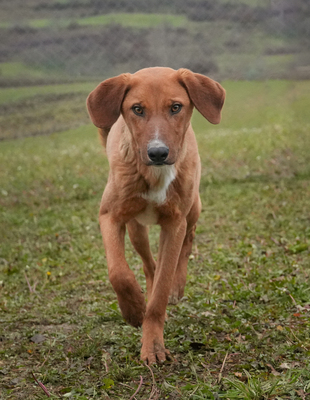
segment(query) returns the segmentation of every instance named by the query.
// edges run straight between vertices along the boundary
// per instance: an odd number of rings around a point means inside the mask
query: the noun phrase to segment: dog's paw
[[[143,308],[141,306],[139,310],[137,306],[131,307],[127,307],[125,311],[122,310],[122,314],[127,323],[137,328],[142,326],[143,320],[145,313],[145,304]]]
[[[142,345],[141,354],[141,360],[149,365],[166,362],[164,361],[168,360],[172,360],[172,357],[169,351],[170,350],[165,349],[164,344],[157,341],[153,341],[152,343],[148,344]]]
[[[135,327],[139,327],[142,326],[143,321],[146,309],[145,298],[139,287],[132,287],[130,291],[128,291],[124,294],[118,295],[118,300],[121,311],[124,318],[129,324]]]

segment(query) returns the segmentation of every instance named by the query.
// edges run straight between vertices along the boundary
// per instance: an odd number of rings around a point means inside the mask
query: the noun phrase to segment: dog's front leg
[[[145,300],[141,289],[135,278],[134,274],[130,269],[125,258],[125,249],[124,240],[126,229],[125,225],[118,222],[108,213],[99,216],[100,227],[106,252],[109,276],[110,281],[117,295],[120,308],[123,316],[127,322],[135,327],[141,326],[145,312]]]
[[[165,349],[163,335],[166,308],[177,264],[186,232],[186,219],[172,221],[172,219],[161,224],[162,230],[160,236],[159,252],[156,270],[154,280],[152,294],[147,306],[146,312],[143,323],[142,347],[141,354],[141,359],[149,364],[165,361],[170,352]]]

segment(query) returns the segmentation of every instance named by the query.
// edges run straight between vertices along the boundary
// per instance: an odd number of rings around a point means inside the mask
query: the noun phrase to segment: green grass
[[[18,77],[43,78],[46,77],[47,71],[45,71],[41,69],[28,66],[26,64],[19,62],[8,62],[6,63],[0,63],[0,74],[1,78],[9,78],[7,79]]]
[[[51,18],[33,19],[27,20],[22,23],[26,26],[37,29],[50,27],[63,28],[68,26],[73,23],[80,25],[96,25],[120,24],[123,26],[138,28],[144,28],[153,27],[164,24],[168,24],[176,27],[185,26],[187,21],[186,16],[179,15],[161,14],[124,13],[111,13],[107,14],[73,19],[66,18],[50,19]],[[14,23],[6,22],[0,22],[0,28],[8,28],[14,26]]]
[[[0,97],[0,140],[14,138],[42,135],[65,130],[71,128],[78,127],[89,123],[89,118],[86,111],[86,98],[89,92],[94,89],[97,83],[82,83],[55,85],[25,87],[19,88],[6,88],[1,90]]]
[[[153,399],[303,399],[310,390],[309,358],[310,354],[309,317],[310,308],[309,269],[310,232],[309,225],[310,169],[310,152],[309,82],[223,82],[227,95],[222,125],[214,127],[195,113],[193,122],[197,135],[203,167],[201,194],[203,206],[189,268],[185,297],[176,307],[169,306],[165,334],[166,345],[174,355],[174,361],[153,368],[155,387],[150,370],[139,362],[141,331],[126,325],[121,317],[115,296],[108,281],[106,262],[97,220],[99,202],[107,178],[108,164],[97,139],[95,128],[89,125],[50,135],[4,142],[0,145],[0,214],[1,224],[0,271],[0,389],[0,399],[42,399],[47,397],[34,381],[31,372],[43,383],[53,398],[88,399],[129,399],[138,387],[142,376],[143,383],[135,399],[149,399],[153,390]],[[145,287],[141,261],[127,241],[126,256],[140,283]],[[156,252],[158,229],[151,229],[151,248]],[[44,335],[45,340],[39,343],[30,340],[36,334]]]
[[[188,21],[186,17],[181,15],[158,14],[120,13],[110,13],[112,14],[100,15],[96,16],[77,19],[78,20],[74,21],[81,25],[105,25],[113,23],[116,24],[120,24],[124,26],[131,27],[142,28],[153,27],[164,24],[168,24],[174,27],[184,27]]]
[[[23,137],[50,133],[80,126],[88,123],[89,119],[86,112],[85,101],[87,95],[99,81],[95,82],[13,88],[5,88],[0,91],[0,139],[8,139],[16,137]],[[227,89],[228,93],[224,111],[224,118],[222,124],[214,128],[214,135],[229,135],[232,129],[241,129],[260,128],[267,125],[273,127],[280,123],[284,125],[292,121],[304,120],[307,116],[310,105],[308,94],[310,87],[309,81],[280,81],[250,82],[232,82],[228,81],[223,83]],[[196,124],[197,130],[203,130],[205,125],[204,119],[198,116]],[[236,110],[236,101],[240,106],[240,110]]]
[[[54,85],[36,86],[16,88],[2,88],[0,92],[0,105],[9,104],[13,102],[22,101],[42,95],[74,94],[77,93],[89,93],[95,87],[98,82],[87,82],[85,83],[59,84]]]

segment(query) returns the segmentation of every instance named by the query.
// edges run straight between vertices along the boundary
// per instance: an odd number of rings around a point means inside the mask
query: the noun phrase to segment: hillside
[[[3,39],[0,44],[0,86],[10,86],[62,82],[109,76],[125,71],[134,71],[140,68],[153,65],[163,65],[175,68],[184,67],[221,79],[308,78],[310,74],[309,38],[310,5],[304,0],[295,1],[293,5],[285,1],[260,2],[253,0],[228,1],[176,0],[165,2],[135,0],[130,2],[116,1],[81,0],[77,1],[63,0],[45,2],[41,0],[22,1],[18,0],[9,1],[3,0],[0,20],[0,31]]]

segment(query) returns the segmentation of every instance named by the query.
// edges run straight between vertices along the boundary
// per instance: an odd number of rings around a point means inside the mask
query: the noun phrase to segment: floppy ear
[[[210,122],[217,125],[221,119],[221,110],[223,106],[225,98],[225,91],[221,85],[213,80],[203,75],[195,73],[186,69],[178,69],[179,77],[179,81],[186,89],[191,100],[198,111]]]
[[[129,88],[129,80],[130,74],[123,74],[116,77],[108,79],[100,83],[89,95],[86,102],[88,111],[91,119],[94,125],[105,130],[109,130],[119,117],[123,100],[125,95]]]

